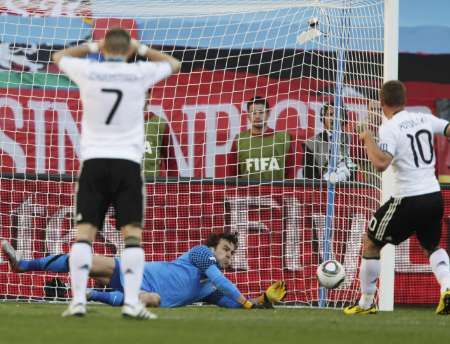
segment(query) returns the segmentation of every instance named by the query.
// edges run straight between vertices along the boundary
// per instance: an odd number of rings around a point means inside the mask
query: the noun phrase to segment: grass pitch
[[[0,302],[0,343],[10,344],[17,343],[65,343],[87,344],[138,343],[190,343],[201,344],[212,343],[217,344],[250,343],[334,343],[364,343],[389,344],[393,343],[412,344],[448,343],[450,339],[450,316],[436,316],[433,309],[406,308],[387,313],[367,316],[345,316],[339,311],[325,310],[295,309],[257,310],[250,311],[221,309],[214,307],[190,307],[175,309],[155,309],[160,319],[148,321],[139,321],[121,318],[119,308],[97,305],[89,305],[87,317],[81,318],[61,318],[60,314],[65,309],[65,305],[16,303],[12,302]]]

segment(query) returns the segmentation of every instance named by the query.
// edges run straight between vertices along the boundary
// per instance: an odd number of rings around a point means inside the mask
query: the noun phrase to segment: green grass
[[[126,344],[149,343],[196,343],[200,344],[213,343],[218,344],[249,343],[334,343],[389,344],[393,343],[412,344],[448,343],[450,339],[450,316],[437,316],[432,309],[405,308],[391,312],[368,316],[344,316],[340,311],[301,309],[256,310],[252,311],[219,309],[215,307],[190,307],[175,309],[156,309],[159,319],[150,321],[139,321],[120,318],[120,309],[106,306],[90,306],[86,318],[61,318],[60,314],[64,309],[65,305],[15,303],[11,302],[0,302],[0,343],[10,344],[17,343],[71,343],[82,344],[121,343]]]

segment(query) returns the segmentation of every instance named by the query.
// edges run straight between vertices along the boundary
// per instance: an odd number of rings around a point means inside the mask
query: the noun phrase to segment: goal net
[[[144,1],[30,1],[4,1],[0,8],[0,201],[1,237],[11,242],[24,259],[67,253],[74,237],[73,200],[74,184],[79,166],[80,121],[82,114],[78,88],[50,60],[51,53],[89,40],[102,38],[107,28],[119,26],[127,29],[134,38],[167,52],[182,61],[182,71],[161,82],[151,90],[145,111],[147,136],[146,153],[143,164],[147,182],[146,216],[143,247],[148,261],[172,260],[193,246],[204,242],[209,233],[227,231],[239,233],[239,247],[227,275],[246,296],[256,296],[274,280],[285,280],[289,291],[285,303],[291,305],[338,307],[355,301],[359,295],[358,272],[363,233],[370,217],[381,201],[380,175],[373,171],[354,130],[359,121],[378,122],[381,117],[376,101],[383,77],[384,2],[380,0],[316,1],[188,0]],[[42,300],[66,297],[67,275],[42,272],[12,273],[3,254],[0,266],[0,297],[6,299]],[[119,255],[124,246],[110,210],[93,247],[97,254]],[[319,262],[334,258],[344,265],[347,278],[339,288],[328,291],[319,287],[315,273]],[[246,102],[255,96],[264,97],[270,106],[265,134],[257,136],[252,130]],[[102,59],[100,55],[89,55],[93,59]]]

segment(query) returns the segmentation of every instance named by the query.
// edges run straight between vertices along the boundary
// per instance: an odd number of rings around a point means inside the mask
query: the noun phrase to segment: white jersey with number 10
[[[115,62],[99,62],[87,59],[64,57],[60,60],[59,68],[67,74],[80,88],[80,95],[83,107],[80,149],[81,161],[94,158],[110,158],[131,160],[140,164],[144,151],[144,107],[148,89],[172,73],[170,64],[166,62],[139,62],[135,63]]]
[[[392,155],[393,159],[392,163],[395,179],[395,189],[393,193],[393,197],[405,197],[426,194],[439,191],[440,189],[439,183],[435,175],[435,165],[434,134],[444,134],[449,122],[446,121],[429,114],[401,111],[380,126],[379,134],[380,138],[379,145],[380,149]]]

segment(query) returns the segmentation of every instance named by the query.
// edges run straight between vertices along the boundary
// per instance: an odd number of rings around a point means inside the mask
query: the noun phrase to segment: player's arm
[[[380,148],[375,141],[372,133],[365,124],[359,124],[356,129],[359,134],[360,139],[364,142],[369,160],[370,160],[377,171],[381,172],[385,171],[393,160],[393,155],[387,151]]]
[[[192,264],[194,266],[202,272],[216,288],[219,291],[231,299],[239,304],[244,308],[249,309],[253,307],[253,304],[243,296],[237,287],[227,278],[223,274],[216,264],[216,259],[210,249],[205,246],[198,246],[191,249],[189,253],[189,257]]]
[[[428,117],[431,123],[433,133],[440,135],[445,135],[446,137],[450,137],[450,122],[447,121],[430,114]]]
[[[216,265],[210,265],[205,271],[205,273],[208,278],[220,292],[234,301],[239,304],[242,308],[249,309],[253,308],[254,304],[243,296],[237,287],[227,278],[223,274]]]
[[[78,58],[84,57],[90,53],[95,53],[99,51],[103,44],[103,40],[98,42],[92,42],[64,49],[56,52],[52,54],[52,59],[54,63],[58,65],[61,59],[66,56]]]
[[[215,291],[203,299],[202,302],[205,302],[209,304],[213,304],[224,308],[242,308],[242,305],[234,300],[228,297],[218,290],[215,290]]]
[[[285,297],[286,293],[286,287],[284,281],[277,281],[268,287],[265,292],[256,298],[249,301],[253,304],[252,308],[273,308],[273,303],[280,302]],[[218,290],[216,290],[204,299],[202,301],[222,307],[227,308],[240,308],[243,306],[234,300],[228,297]]]
[[[149,47],[145,56],[148,59],[152,61],[159,62],[168,62],[170,65],[173,73],[177,73],[180,71],[181,67],[181,62],[177,59],[170,55],[164,53],[155,49]]]
[[[150,47],[139,42],[135,40],[132,40],[132,44],[134,45],[136,50],[138,54],[146,58],[151,61],[156,62],[168,62],[171,67],[172,73],[178,73],[181,68],[181,63],[179,60],[172,56]]]

